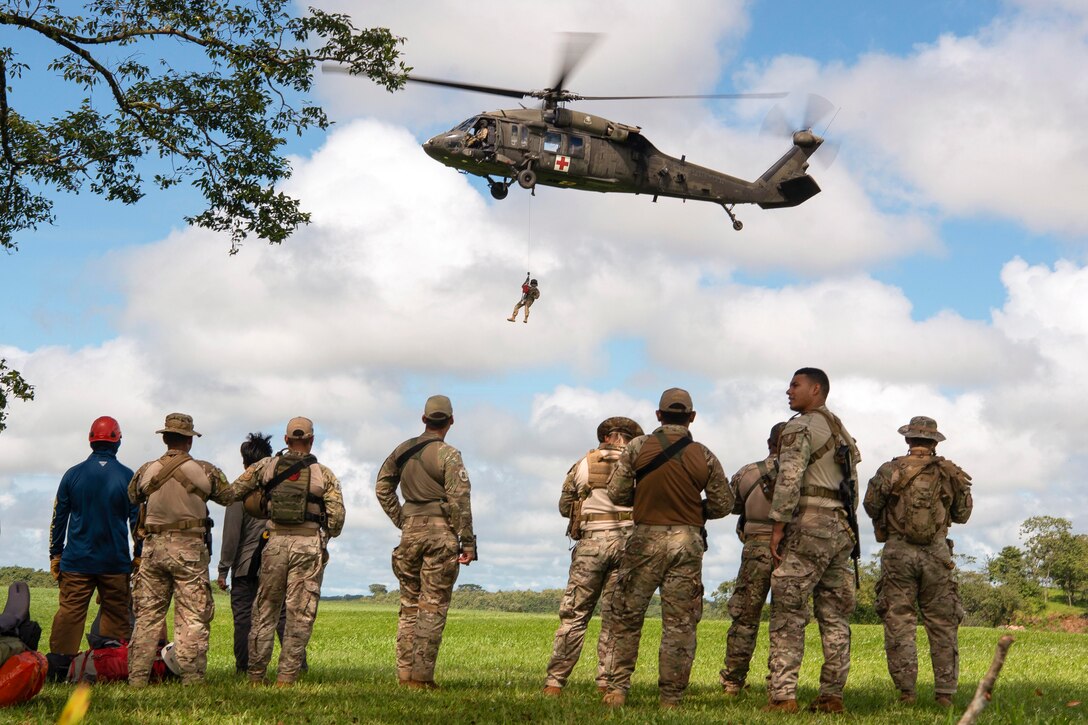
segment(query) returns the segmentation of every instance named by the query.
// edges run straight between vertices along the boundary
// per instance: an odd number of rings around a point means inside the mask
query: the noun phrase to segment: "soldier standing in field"
[[[221,551],[216,584],[222,591],[229,591],[233,618],[234,652],[236,674],[245,674],[248,670],[249,654],[248,643],[252,620],[252,609],[257,590],[261,556],[265,542],[266,519],[252,516],[245,512],[242,501],[236,501],[225,509],[221,541]],[[244,469],[259,461],[272,455],[271,438],[260,433],[250,433],[240,447]],[[281,617],[278,628],[281,644],[285,617]]]
[[[703,612],[702,560],[706,547],[704,523],[727,515],[735,502],[718,458],[705,446],[692,440],[688,427],[696,416],[689,393],[674,387],[663,392],[656,415],[661,425],[652,434],[634,438],[623,452],[606,490],[616,505],[633,506],[634,529],[625,546],[612,605],[613,643],[606,667],[610,681],[602,702],[613,707],[623,706],[637,660],[639,641],[646,610],[655,591],[661,588],[662,634],[659,658],[659,694],[661,707],[678,707],[687,686],[696,648],[696,628]]]
[[[232,486],[236,498],[260,495],[262,511],[268,515],[269,540],[263,551],[248,646],[249,654],[248,675],[252,683],[263,683],[273,649],[276,627],[285,606],[287,611],[276,681],[276,686],[291,686],[297,680],[315,621],[325,562],[325,536],[336,537],[341,533],[345,519],[342,491],[337,476],[311,453],[315,439],[312,420],[296,416],[288,422],[284,437],[285,449],[248,467]]]
[[[881,555],[881,575],[877,585],[876,611],[884,623],[885,648],[889,672],[903,702],[912,703],[916,700],[917,661],[916,648],[916,604],[921,614],[929,643],[934,676],[936,703],[949,708],[958,685],[959,665],[957,632],[964,613],[953,572],[952,541],[947,538],[950,523],[967,523],[972,510],[971,479],[959,466],[935,454],[937,444],[945,439],[933,418],[918,416],[897,430],[909,447],[908,453],[883,464],[868,484],[863,508],[873,520],[877,542],[886,542]]]
[[[190,455],[194,437],[202,435],[194,430],[192,417],[181,412],[166,415],[165,427],[157,431],[168,449],[163,456],[140,467],[129,484],[128,495],[131,503],[142,505],[143,557],[134,582],[133,599],[136,621],[129,649],[129,684],[134,687],[146,687],[171,598],[175,605],[174,647],[183,684],[203,683],[209,642],[209,624],[215,611],[208,574],[210,551],[206,539],[211,527],[206,501],[211,500],[227,506],[234,498],[221,470],[210,463],[194,459]]]
[[[444,440],[454,421],[452,406],[447,396],[435,395],[427,399],[422,418],[425,428],[422,434],[398,445],[384,462],[377,476],[376,494],[382,508],[402,534],[400,545],[393,550],[392,567],[400,586],[400,607],[396,643],[397,674],[400,685],[420,689],[435,689],[434,671],[453,588],[461,565],[468,565],[477,558],[476,539],[473,533],[470,499],[470,481],[459,451]],[[397,495],[398,486],[404,500],[403,505]]]
[[[825,404],[830,387],[826,373],[816,368],[802,368],[794,374],[787,392],[790,408],[799,414],[787,422],[779,441],[779,469],[769,517],[773,521],[771,553],[777,565],[771,577],[770,675],[768,711],[797,712],[797,682],[804,651],[804,634],[811,610],[816,614],[823,646],[824,662],[821,672],[819,696],[809,706],[810,712],[844,712],[842,695],[850,667],[850,615],[855,605],[855,589],[850,570],[851,552],[857,541],[847,522],[857,504],[855,492],[845,502],[842,495],[843,484],[856,480],[855,467],[860,458],[853,438]]]
[[[130,569],[139,566],[139,558],[130,559],[129,546],[130,530],[134,536],[137,520],[137,507],[129,502],[126,488],[134,473],[116,459],[122,436],[118,422],[113,417],[101,416],[91,424],[88,439],[92,452],[86,460],[69,469],[61,480],[54,503],[49,545],[50,569],[59,586],[59,602],[50,635],[48,659],[50,680],[64,681],[71,661],[79,651],[90,598],[98,591],[102,634],[119,641],[127,641],[131,633],[130,613]]]
[[[515,305],[511,316],[507,319],[512,322],[516,321],[517,311],[523,307],[525,310],[523,322],[527,323],[531,307],[536,300],[540,297],[540,292],[536,278],[530,280],[530,275],[528,272],[526,278],[522,286],[522,296]]]
[[[608,496],[605,488],[622,450],[631,439],[644,434],[642,428],[630,418],[618,416],[604,420],[597,428],[599,447],[589,452],[570,468],[563,484],[559,505],[560,514],[569,519],[568,535],[577,542],[572,553],[568,584],[559,611],[561,623],[556,633],[544,689],[544,695],[559,696],[580,656],[588,623],[598,602],[601,606],[601,628],[598,640],[597,687],[602,692],[606,691],[608,682],[605,663],[611,644],[611,604],[618,576],[618,569],[624,546],[633,526],[631,507],[615,505]]]
[[[763,607],[768,594],[774,565],[769,546],[774,522],[769,518],[771,501],[778,472],[778,448],[780,435],[786,424],[782,422],[772,426],[767,442],[768,458],[744,466],[731,478],[730,487],[735,497],[733,513],[740,516],[737,526],[737,532],[743,545],[742,558],[734,589],[727,606],[732,621],[727,634],[727,650],[720,678],[724,694],[738,696],[744,688],[757,639]]]

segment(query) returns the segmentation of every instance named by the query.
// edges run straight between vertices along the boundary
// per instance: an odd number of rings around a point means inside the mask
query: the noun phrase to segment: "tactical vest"
[[[603,449],[599,448],[591,451],[587,454],[586,458],[588,466],[588,489],[602,489],[606,487],[612,471],[614,467],[614,463],[603,458]]]
[[[187,453],[178,453],[173,455],[166,454],[158,459],[159,468],[144,485],[138,488],[137,501],[140,506],[138,535],[141,539],[148,534],[156,534],[171,531],[182,531],[194,529],[209,530],[212,524],[206,505],[210,493],[198,486],[184,469],[185,464],[195,460]],[[157,498],[152,504],[152,498],[168,484],[181,487],[185,493],[200,500],[199,504],[176,498],[176,494],[162,493],[167,496],[165,504]],[[189,510],[183,514],[173,506],[179,506]],[[203,517],[195,513],[203,508]],[[157,523],[148,519],[158,519]],[[168,521],[162,522],[164,516]]]
[[[770,527],[774,523],[770,518],[771,504],[778,471],[778,460],[774,458],[769,465],[766,460],[757,462],[753,466],[754,470],[749,475],[755,474],[756,480],[746,492],[738,492],[742,497],[743,513],[738,520],[736,530],[743,542],[745,534],[769,533]]]
[[[324,498],[310,490],[314,483],[319,488],[322,477],[320,466],[313,455],[285,450],[264,467],[262,484],[264,505],[268,518],[278,525],[295,526],[307,522],[324,523]]]
[[[914,545],[927,545],[948,527],[952,493],[948,475],[944,469],[944,459],[939,456],[925,456],[909,455],[894,459],[896,467],[892,475],[890,490],[891,501],[886,513],[894,522],[893,530]]]

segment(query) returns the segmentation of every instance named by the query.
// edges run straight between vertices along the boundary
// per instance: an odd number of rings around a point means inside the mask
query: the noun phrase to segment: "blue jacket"
[[[127,574],[131,568],[129,541],[130,530],[135,530],[139,508],[128,501],[127,487],[133,476],[133,471],[119,462],[113,451],[99,450],[91,453],[87,460],[69,469],[61,479],[54,505],[49,548],[50,558],[61,555],[60,571],[81,574]]]

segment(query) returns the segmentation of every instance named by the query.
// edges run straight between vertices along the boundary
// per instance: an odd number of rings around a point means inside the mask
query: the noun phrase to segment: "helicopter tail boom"
[[[807,174],[808,158],[823,144],[823,139],[809,131],[799,131],[793,135],[794,146],[763,174],[757,183],[767,188],[772,198],[757,203],[761,208],[768,209],[797,206],[821,191],[815,179]]]

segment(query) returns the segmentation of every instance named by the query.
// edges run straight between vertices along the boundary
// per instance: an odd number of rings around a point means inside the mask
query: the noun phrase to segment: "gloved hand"
[[[136,556],[132,558],[130,574],[130,578],[135,578],[136,575],[142,562],[142,557]]]
[[[50,558],[50,572],[54,580],[59,581],[60,575],[60,567],[61,557],[60,555]]]

